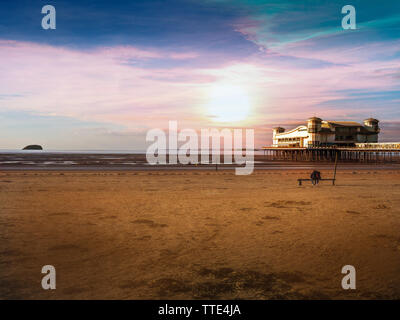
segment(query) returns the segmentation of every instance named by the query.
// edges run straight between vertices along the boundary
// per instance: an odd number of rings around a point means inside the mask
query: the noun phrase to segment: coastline
[[[121,171],[187,170],[215,170],[215,164],[212,164],[210,158],[210,164],[186,165],[177,164],[157,165],[151,165],[147,163],[146,154],[142,153],[104,153],[103,151],[99,153],[62,152],[64,153],[42,152],[0,153],[0,171],[16,171],[33,170],[44,171],[48,170],[53,171]],[[331,161],[300,161],[278,160],[271,160],[257,153],[254,157],[254,170],[311,170],[315,168],[330,170],[334,165]],[[341,170],[400,170],[400,162],[368,162],[364,163],[356,162],[345,162],[340,161],[338,165]],[[218,166],[218,170],[233,170],[239,165],[231,164],[224,164],[223,156],[221,156],[221,162]]]

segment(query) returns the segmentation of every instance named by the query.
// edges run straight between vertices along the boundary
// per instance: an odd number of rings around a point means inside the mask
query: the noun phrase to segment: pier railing
[[[390,146],[380,147],[376,146],[362,147],[357,146],[353,147],[315,147],[311,148],[289,147],[264,147],[259,150],[263,151],[265,160],[305,161],[321,161],[334,162],[337,155],[338,161],[345,162],[355,162],[378,163],[400,163],[400,148],[387,148]]]

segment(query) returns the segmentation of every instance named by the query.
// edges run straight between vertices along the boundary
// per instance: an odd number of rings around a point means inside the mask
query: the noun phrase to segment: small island
[[[43,150],[42,146],[38,145],[29,145],[25,147],[24,146],[23,150]]]

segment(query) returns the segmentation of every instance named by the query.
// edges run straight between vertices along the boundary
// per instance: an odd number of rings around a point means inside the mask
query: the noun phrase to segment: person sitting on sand
[[[318,184],[320,179],[321,179],[321,175],[319,171],[315,170],[311,173],[311,178],[313,186],[314,185]]]

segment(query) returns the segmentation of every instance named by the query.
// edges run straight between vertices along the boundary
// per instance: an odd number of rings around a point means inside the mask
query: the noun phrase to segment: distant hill
[[[25,147],[24,146],[23,150],[43,150],[42,146],[38,145],[29,145]]]

